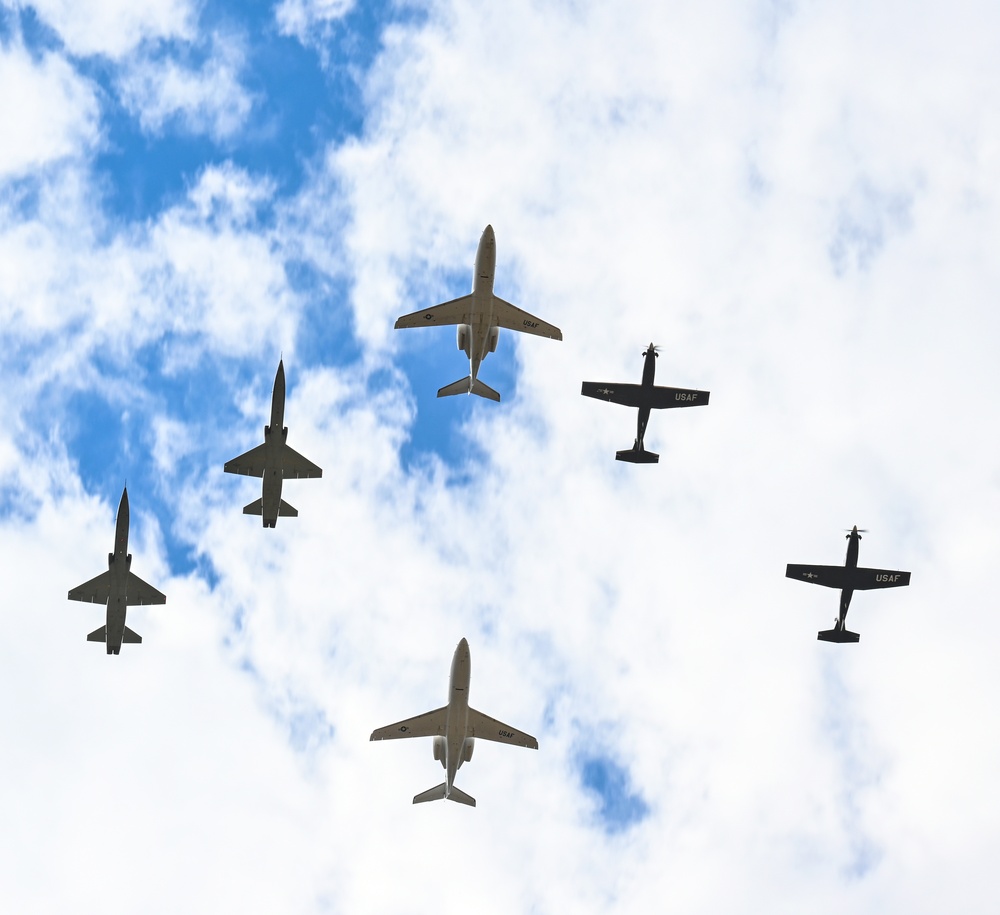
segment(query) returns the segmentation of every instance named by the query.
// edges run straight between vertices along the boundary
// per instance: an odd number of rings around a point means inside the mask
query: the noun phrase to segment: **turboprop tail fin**
[[[470,375],[439,389],[437,393],[438,398],[460,394],[475,394],[484,398],[499,402],[500,394],[479,380]]]
[[[818,632],[817,640],[840,643],[855,643],[860,641],[860,634],[845,629],[836,628]]]
[[[631,449],[616,451],[616,460],[633,463],[658,463],[659,454],[646,450],[637,443]]]

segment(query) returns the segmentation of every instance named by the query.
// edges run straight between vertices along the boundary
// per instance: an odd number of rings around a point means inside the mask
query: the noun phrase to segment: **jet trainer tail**
[[[470,375],[439,389],[436,396],[443,397],[461,394],[474,394],[500,403],[500,394],[479,380]]]
[[[845,629],[835,628],[834,629],[818,632],[817,640],[839,643],[857,643],[860,639],[859,633],[853,632]]]
[[[447,789],[447,783],[443,783],[417,795],[413,799],[413,804],[422,803],[435,800],[446,799],[473,807],[476,807],[476,800],[469,795],[452,786],[450,790]]]

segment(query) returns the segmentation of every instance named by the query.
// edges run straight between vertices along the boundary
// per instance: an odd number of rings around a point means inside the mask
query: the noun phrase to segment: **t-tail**
[[[430,801],[445,799],[473,807],[476,807],[476,799],[458,789],[454,786],[448,787],[447,783],[443,783],[417,795],[413,799],[413,804],[423,803]]]
[[[437,393],[438,398],[460,394],[474,394],[498,402],[500,401],[500,394],[476,378],[469,375],[439,389]]]

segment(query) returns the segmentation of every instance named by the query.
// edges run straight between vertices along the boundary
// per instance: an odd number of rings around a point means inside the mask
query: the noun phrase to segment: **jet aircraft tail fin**
[[[659,454],[646,450],[637,443],[631,449],[616,451],[616,460],[633,463],[658,463]]]
[[[142,644],[142,637],[126,626],[124,629],[122,643],[138,644]]]
[[[437,396],[443,397],[461,394],[474,394],[498,402],[500,401],[500,394],[476,378],[469,375],[439,389]]]
[[[106,642],[106,625],[95,630],[87,635],[87,640],[97,642]]]
[[[414,804],[443,799],[447,799],[473,807],[477,806],[474,798],[467,794],[452,786],[450,790],[447,789],[447,783],[443,783],[417,795],[412,799]]]
[[[299,511],[283,500],[280,500],[278,515],[284,517],[297,517]]]
[[[819,632],[817,638],[819,640],[838,643],[857,643],[860,639],[861,634],[844,629],[835,628],[833,629]]]
[[[263,509],[262,498],[260,498],[243,507],[243,513],[249,515],[263,515]]]

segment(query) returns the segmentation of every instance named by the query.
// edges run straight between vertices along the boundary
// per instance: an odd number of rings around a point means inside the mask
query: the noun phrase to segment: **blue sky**
[[[188,0],[37,0],[0,4],[0,416],[0,543],[7,579],[0,650],[6,837],[0,851],[0,903],[10,912],[361,911],[605,912],[673,905],[688,912],[985,910],[998,844],[1000,743],[988,727],[997,677],[990,572],[1000,541],[995,392],[998,75],[987,3],[872,9],[862,4],[625,4],[513,2],[502,7],[291,0],[246,5]],[[478,237],[488,222],[497,230],[497,294],[563,328],[563,343],[505,333],[481,371],[503,402],[434,396],[468,369],[452,329],[394,332],[396,316],[468,292]],[[368,742],[371,729],[442,704],[453,646],[465,636],[472,650],[471,704],[538,737],[538,753],[481,743],[457,780],[479,806],[410,805],[440,774],[427,741]],[[167,606],[129,611],[143,642],[110,659],[84,639],[102,611],[64,600],[67,589],[102,570],[124,481],[131,496],[133,570],[168,594]],[[300,513],[267,532],[240,508],[259,496],[259,482],[222,473],[223,462],[260,443],[279,357],[287,370],[289,443],[325,469],[322,480],[289,482],[283,495]],[[914,572],[910,589],[857,595],[850,610],[859,645],[816,643],[836,609],[834,595],[785,581],[785,562],[842,562],[844,527],[867,527],[861,562]],[[710,407],[654,415],[645,438],[659,465],[623,466],[613,456],[635,437],[633,411],[579,397],[580,380],[637,381],[648,341],[662,345],[657,382],[712,391]],[[447,860],[450,893],[433,883]]]

